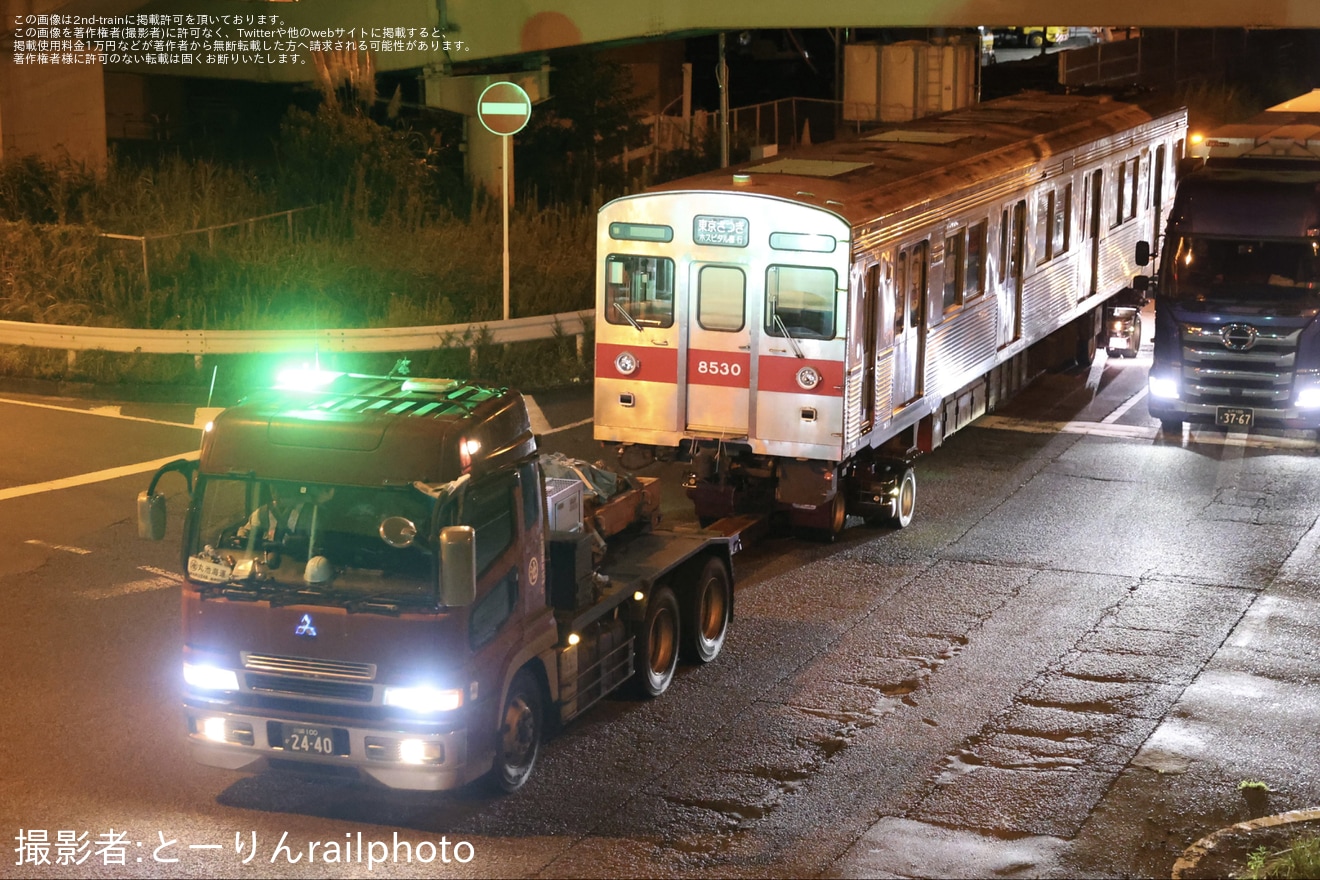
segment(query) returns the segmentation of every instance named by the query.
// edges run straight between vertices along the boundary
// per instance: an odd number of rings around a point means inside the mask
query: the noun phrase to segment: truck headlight
[[[1303,388],[1299,391],[1296,401],[1296,407],[1304,409],[1311,409],[1320,408],[1320,386],[1312,386]]]
[[[459,689],[441,689],[428,686],[415,686],[413,687],[386,687],[384,694],[384,705],[402,709],[419,714],[430,714],[455,710],[463,705],[463,691]]]
[[[1150,375],[1149,380],[1149,391],[1152,397],[1164,399],[1178,399],[1179,395],[1178,380],[1170,376],[1162,376]]]
[[[200,690],[233,691],[240,690],[236,671],[205,664],[196,664],[185,662],[183,666],[183,674],[185,682],[190,686]]]

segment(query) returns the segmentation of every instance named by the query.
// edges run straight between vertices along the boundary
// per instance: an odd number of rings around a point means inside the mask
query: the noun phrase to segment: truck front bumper
[[[345,724],[342,719],[320,720],[285,718],[251,713],[243,709],[210,707],[202,703],[185,703],[185,723],[191,754],[201,764],[232,770],[258,771],[272,762],[304,765],[308,768],[353,770],[389,788],[431,791],[456,789],[481,775],[483,768],[474,768],[468,760],[468,738],[465,728],[420,732]]]

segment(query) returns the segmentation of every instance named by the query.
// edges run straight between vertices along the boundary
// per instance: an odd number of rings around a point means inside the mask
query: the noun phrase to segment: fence
[[[374,353],[420,351],[447,348],[468,348],[475,359],[476,343],[505,344],[556,338],[561,335],[574,335],[579,362],[584,359],[585,336],[594,327],[594,309],[546,316],[535,316],[488,323],[368,329],[334,329],[310,331],[259,331],[213,330],[181,331],[108,328],[0,321],[0,344],[67,350],[70,367],[76,362],[77,352],[95,350],[165,354],[192,354],[199,366],[204,355],[312,352]]]
[[[1100,85],[1141,84],[1156,86],[1178,85],[1194,80],[1225,77],[1245,55],[1246,39],[1243,31],[1219,29],[1144,29],[1139,37],[1096,44],[1059,53],[1059,82],[1069,88]]]

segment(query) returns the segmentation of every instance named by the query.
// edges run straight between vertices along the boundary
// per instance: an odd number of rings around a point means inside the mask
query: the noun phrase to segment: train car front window
[[[745,276],[739,268],[716,266],[706,266],[701,269],[699,276],[698,307],[698,322],[703,329],[719,331],[738,331],[743,329],[745,322]]]
[[[610,324],[665,328],[672,326],[674,321],[674,264],[671,259],[663,258],[612,254],[606,258],[605,289],[605,318]]]
[[[837,291],[837,275],[832,269],[794,266],[772,266],[767,269],[766,290],[765,331],[768,335],[782,337],[785,329],[792,338],[829,339],[834,338]]]

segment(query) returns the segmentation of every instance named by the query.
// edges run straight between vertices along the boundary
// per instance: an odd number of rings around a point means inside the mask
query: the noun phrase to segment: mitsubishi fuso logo
[[[295,630],[295,634],[299,636],[316,637],[317,632],[310,614],[304,614]]]
[[[1254,326],[1241,323],[1232,323],[1224,326],[1220,332],[1221,338],[1226,348],[1235,351],[1245,351],[1251,349],[1257,341],[1258,332]]]

